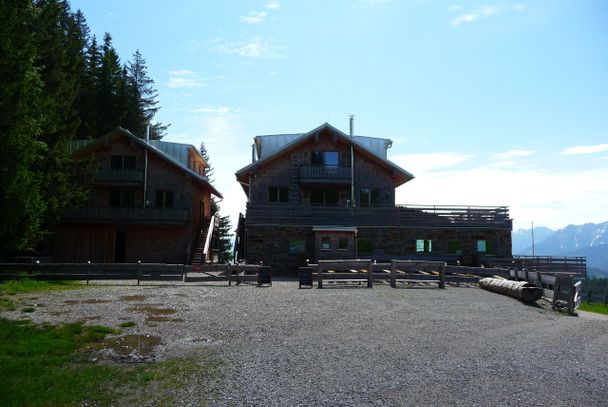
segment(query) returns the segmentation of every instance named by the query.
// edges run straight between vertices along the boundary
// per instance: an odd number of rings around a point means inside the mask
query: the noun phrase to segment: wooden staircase
[[[212,248],[213,235],[217,236],[219,225],[219,213],[210,218],[209,222],[203,224],[199,232],[191,258],[191,264],[195,265],[201,265],[214,261],[217,257],[218,251],[218,247]]]

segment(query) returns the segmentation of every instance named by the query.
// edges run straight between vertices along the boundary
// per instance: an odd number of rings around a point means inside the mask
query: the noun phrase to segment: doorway
[[[114,257],[114,263],[121,263],[125,262],[126,246],[126,232],[123,230],[116,230],[115,233]]]

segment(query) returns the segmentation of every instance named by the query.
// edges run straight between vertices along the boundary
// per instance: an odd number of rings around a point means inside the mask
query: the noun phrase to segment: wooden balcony
[[[143,183],[144,179],[144,174],[143,170],[129,169],[117,169],[101,168],[97,173],[95,177],[95,183],[100,184],[112,184],[110,185],[119,184],[139,184]]]
[[[300,183],[325,184],[347,184],[351,182],[351,171],[350,167],[314,165],[312,166],[300,166]]]
[[[84,207],[86,208],[69,209],[64,212],[63,220],[67,222],[96,223],[144,224],[183,224],[187,222],[189,218],[189,211],[185,209],[159,208],[123,208],[101,207]]]
[[[262,205],[248,205],[246,218],[248,224],[283,224],[316,225],[351,226],[404,226],[427,227],[485,227],[512,228],[512,221],[509,217],[508,207],[455,206],[407,205],[401,205],[385,207],[361,207],[357,208],[318,206],[284,206]]]

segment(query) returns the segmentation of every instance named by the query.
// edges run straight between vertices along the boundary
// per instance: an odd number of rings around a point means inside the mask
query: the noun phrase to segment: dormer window
[[[311,155],[311,165],[322,165],[326,167],[337,167],[339,163],[339,152],[335,151],[314,151]]]

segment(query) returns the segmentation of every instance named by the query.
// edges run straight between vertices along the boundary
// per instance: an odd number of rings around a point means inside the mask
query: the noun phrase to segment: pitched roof
[[[214,195],[219,198],[223,198],[220,192],[215,189],[209,182],[207,178],[195,172],[188,167],[188,151],[192,151],[202,159],[208,168],[207,163],[194,146],[186,144],[160,141],[146,141],[134,135],[129,131],[123,128],[119,127],[114,130],[94,140],[77,140],[70,146],[72,154],[82,154],[94,149],[103,144],[109,139],[117,135],[122,135],[154,154],[158,156],[177,168],[181,170],[196,181],[208,187]]]
[[[327,122],[306,133],[256,136],[256,150],[260,159],[240,169],[236,173],[237,179],[242,175],[255,168],[266,163],[305,142],[323,130],[328,130],[334,133],[343,141],[354,146],[356,151],[365,155],[377,162],[393,170],[396,176],[396,186],[400,185],[411,180],[414,176],[386,158],[386,148],[392,144],[391,140],[378,138],[357,136],[355,137],[350,137]],[[274,141],[271,137],[277,137]]]

